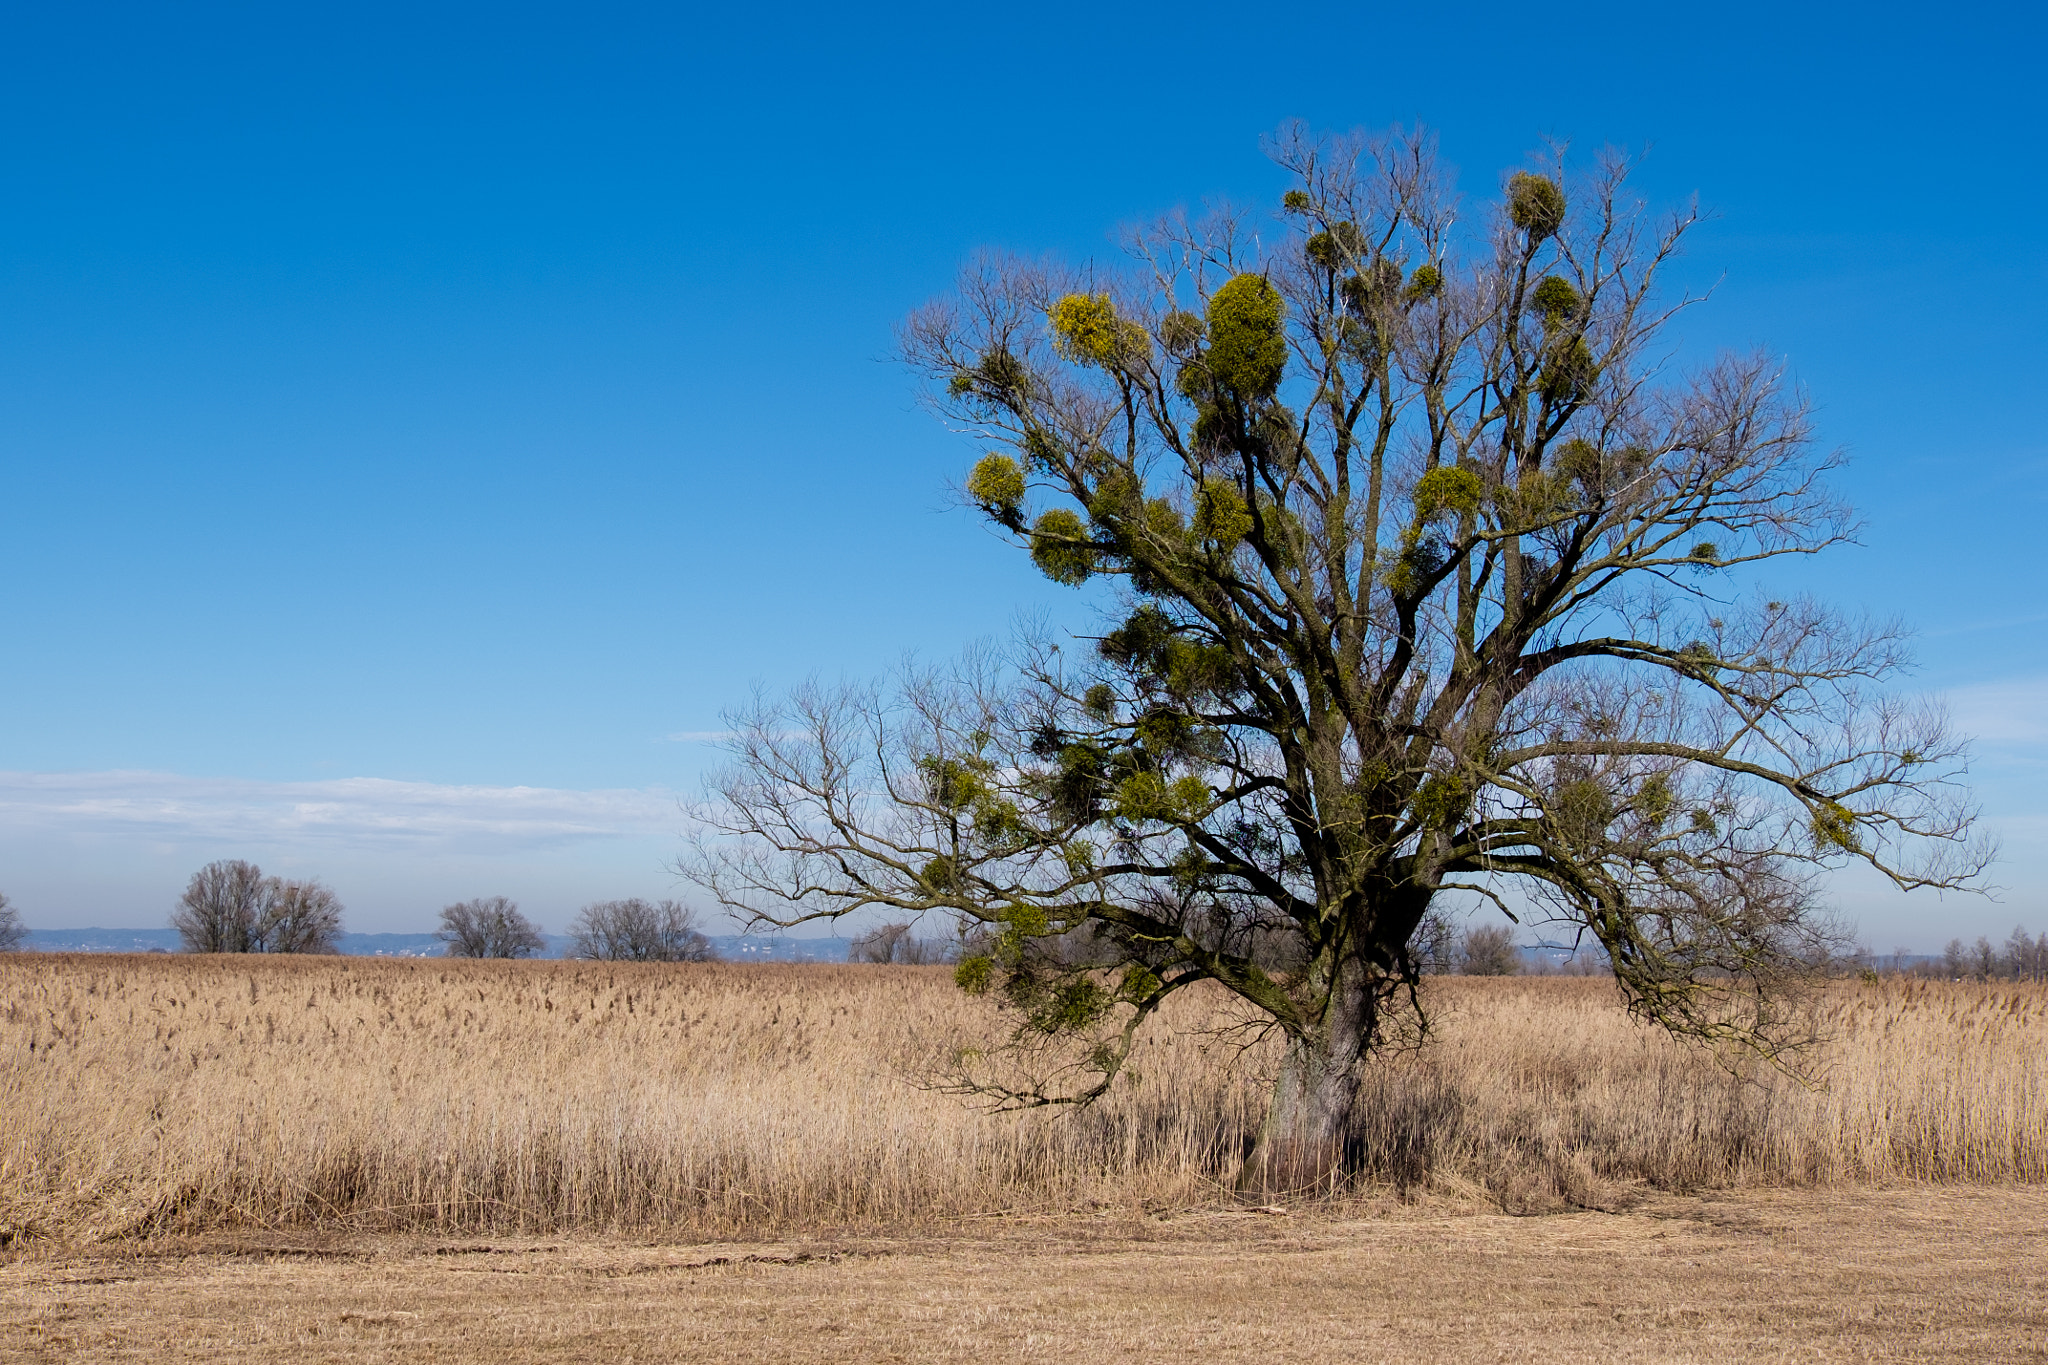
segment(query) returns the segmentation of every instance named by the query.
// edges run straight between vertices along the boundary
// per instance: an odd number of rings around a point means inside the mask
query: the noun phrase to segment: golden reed
[[[1137,1079],[1088,1111],[992,1116],[914,1082],[917,1057],[998,1036],[992,1009],[957,992],[946,969],[10,954],[0,960],[0,1242],[310,1224],[375,1229],[612,1229],[896,1225],[971,1214],[1198,1203],[1224,1198],[1263,1110],[1270,1041],[1246,1046],[1220,996],[1189,993],[1136,1056]],[[1459,1193],[1534,1206],[1599,1202],[1632,1185],[2048,1180],[2048,987],[1914,982],[1840,983],[1821,998],[1826,1084],[1809,1089],[1771,1071],[1741,1075],[1631,1023],[1599,980],[1512,977],[1432,982],[1439,1031],[1422,1053],[1388,1060],[1373,1073],[1355,1156],[1362,1190]]]

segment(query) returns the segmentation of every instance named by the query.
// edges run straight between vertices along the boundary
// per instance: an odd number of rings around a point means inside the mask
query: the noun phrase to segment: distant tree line
[[[186,951],[198,953],[272,953],[331,954],[338,951],[343,906],[333,892],[315,880],[301,882],[266,876],[256,865],[240,860],[219,860],[195,873],[170,919]]]
[[[2031,940],[2024,926],[2016,926],[2002,947],[1994,947],[1985,936],[1980,936],[1972,946],[1965,948],[1959,939],[1952,939],[1944,950],[1943,967],[1956,975],[1969,975],[1982,979],[2002,978],[2028,980],[2048,979],[2048,931]]]
[[[1984,935],[1967,947],[1961,939],[1950,939],[1937,965],[1939,974],[1952,978],[1969,977],[1977,979],[2039,980],[2048,979],[2048,931],[2031,938],[2024,926],[2016,926],[2002,945],[1995,945]]]
[[[268,876],[245,860],[219,860],[195,872],[170,920],[188,953],[337,953],[344,907],[334,893],[316,880],[294,881]],[[705,962],[719,959],[707,936],[697,928],[695,910],[677,901],[631,898],[586,904],[568,927],[569,957],[602,961]],[[2048,930],[2035,937],[2021,924],[2000,945],[1981,935],[1971,945],[1953,937],[1936,959],[1917,959],[1903,946],[1886,955],[1858,952],[1849,964],[1865,972],[1949,979],[2048,981]],[[1588,972],[1592,964],[1529,962],[1507,926],[1474,926],[1461,930],[1449,915],[1434,911],[1417,931],[1412,947],[1423,974],[1489,976]],[[492,895],[455,903],[441,909],[437,934],[448,957],[487,959],[531,958],[546,950],[545,934],[510,898]],[[910,921],[879,924],[851,941],[848,961],[868,964],[953,965],[983,949],[984,930],[959,925],[951,935],[920,936]],[[1073,967],[1111,958],[1084,928],[1048,944],[1046,950]],[[30,934],[15,905],[0,892],[0,952],[18,951]],[[1284,953],[1273,952],[1271,966],[1285,968]]]
[[[586,960],[665,962],[702,962],[718,960],[709,938],[696,928],[694,910],[678,901],[631,898],[596,902],[582,908],[568,928],[569,956]],[[515,903],[500,895],[445,906],[437,936],[445,943],[446,956],[476,958],[521,958],[536,955],[546,946],[540,927],[520,913]]]
[[[582,907],[568,929],[569,956],[591,961],[704,962],[718,960],[709,938],[696,928],[694,910],[678,901],[630,898],[597,902]],[[531,957],[545,949],[545,938],[539,926],[522,914],[515,903],[502,895],[451,904],[441,910],[438,934],[449,957],[509,959]]]
[[[1845,965],[1866,975],[1899,975],[1941,980],[2016,981],[2048,981],[2048,931],[2033,937],[2021,924],[2001,943],[1993,943],[1988,936],[1979,936],[1973,944],[1953,937],[1937,956],[1919,956],[1902,946],[1885,955],[1863,948],[1850,955]]]
[[[1424,919],[1411,943],[1422,975],[1506,976],[1511,975],[1592,975],[1609,969],[1601,952],[1572,950],[1560,961],[1541,944],[1529,945],[1534,954],[1516,942],[1513,931],[1504,925],[1472,925],[1461,930],[1449,914],[1433,909]]]
[[[342,935],[342,905],[334,893],[316,880],[292,881],[265,875],[257,865],[241,860],[219,860],[195,873],[170,918],[185,951],[197,953],[336,953]],[[608,961],[700,962],[717,960],[709,938],[697,929],[694,910],[678,901],[632,899],[599,901],[582,907],[568,929],[569,957]],[[509,897],[489,896],[453,903],[441,909],[436,934],[449,957],[508,959],[534,957],[546,948],[545,934]],[[0,952],[17,946],[26,933],[13,907],[0,894]]]
[[[848,961],[856,963],[914,965],[954,964],[963,956],[960,938],[919,937],[909,922],[893,922],[880,925],[854,938],[849,946]]]

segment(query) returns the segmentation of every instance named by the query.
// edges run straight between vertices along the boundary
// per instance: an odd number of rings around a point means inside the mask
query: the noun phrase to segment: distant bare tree
[[[1941,963],[1944,972],[1951,978],[1957,978],[1963,975],[1967,969],[1967,949],[1960,938],[1952,938],[1944,948]]]
[[[2015,980],[2030,980],[2042,974],[2043,967],[2048,965],[2042,961],[2042,945],[2030,937],[2024,926],[2016,926],[2008,939],[2004,952],[2005,966]],[[2048,936],[2044,936],[2044,942],[2048,942]]]
[[[29,931],[22,921],[18,911],[11,903],[4,893],[0,893],[0,952],[16,951],[20,948]]]
[[[1430,975],[1448,975],[1457,969],[1459,957],[1459,935],[1455,924],[1449,914],[1440,908],[1432,908],[1423,918],[1412,941],[1412,946],[1419,972]]]
[[[211,863],[194,874],[170,921],[188,953],[253,952],[257,923],[268,914],[271,887],[258,866],[241,860],[222,860]]]
[[[317,881],[293,882],[265,876],[256,865],[240,860],[219,860],[195,873],[171,918],[186,951],[204,953],[336,953],[343,907],[333,893]]]
[[[1612,968],[1605,953],[1597,947],[1576,948],[1570,957],[1560,964],[1560,974],[1574,976],[1596,976],[1611,973]]]
[[[634,898],[595,903],[583,908],[569,928],[573,956],[586,959],[620,961],[703,962],[718,958],[706,937],[694,927],[694,911],[673,899],[654,902]]]
[[[898,946],[906,940],[916,943],[909,923],[891,923],[878,926],[855,937],[851,942],[848,953],[848,961],[856,963],[887,964],[896,962]]]
[[[1980,936],[1970,951],[1970,970],[1981,980],[1989,980],[1995,973],[1998,963],[1997,951],[1985,936]]]
[[[1497,976],[1519,974],[1522,964],[1511,931],[1504,926],[1484,926],[1471,929],[1464,936],[1461,955],[1461,970],[1464,975]]]
[[[342,931],[341,918],[343,907],[333,892],[316,880],[299,882],[272,879],[270,916],[263,922],[254,951],[274,953],[335,954]]]
[[[539,927],[520,913],[515,902],[501,896],[474,899],[446,906],[440,913],[440,927],[435,936],[446,944],[445,954],[450,957],[507,959],[530,957],[544,949],[544,939]]]
[[[912,925],[905,921],[881,925],[855,938],[849,949],[849,961],[859,963],[926,965],[945,963],[957,959],[957,944],[934,938],[921,938],[914,934]]]

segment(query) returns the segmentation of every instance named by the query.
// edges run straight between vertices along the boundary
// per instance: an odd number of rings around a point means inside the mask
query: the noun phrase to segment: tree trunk
[[[1310,1193],[1342,1179],[1364,1057],[1370,1048],[1377,1023],[1374,994],[1365,985],[1362,964],[1356,964],[1343,975],[1320,1030],[1290,1039],[1276,1080],[1270,1110],[1236,1184],[1241,1193],[1271,1194]]]

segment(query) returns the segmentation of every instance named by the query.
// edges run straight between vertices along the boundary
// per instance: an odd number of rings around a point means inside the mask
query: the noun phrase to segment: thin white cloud
[[[2029,614],[1974,622],[1950,626],[1935,630],[1920,632],[1921,638],[1933,639],[1985,631],[2008,629],[2048,622],[2048,613]]]
[[[689,743],[715,743],[731,739],[734,732],[727,730],[717,731],[682,731],[668,734],[664,737],[668,742]]]
[[[1982,741],[2006,743],[2035,743],[2048,741],[2048,677],[2031,677],[1984,683],[1952,689],[1946,695],[1953,721],[1960,732]]]
[[[451,785],[364,778],[295,782],[193,777],[157,772],[118,771],[89,773],[0,773],[0,827],[13,837],[35,834],[127,837],[179,843],[342,844],[363,848],[468,851],[542,850],[597,840],[676,834],[684,824],[675,793],[660,788],[587,790]]]

